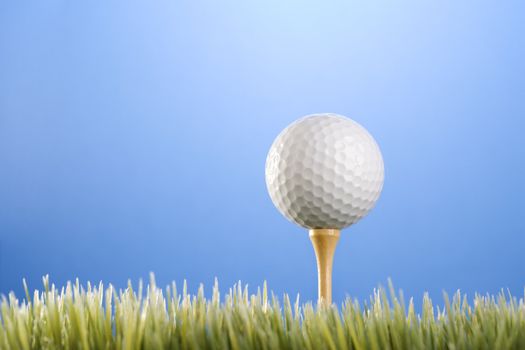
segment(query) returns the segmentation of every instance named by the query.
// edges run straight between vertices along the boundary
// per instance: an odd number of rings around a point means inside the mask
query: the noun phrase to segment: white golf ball
[[[272,145],[266,160],[266,184],[273,203],[284,216],[294,223],[309,229],[323,228],[327,229],[342,229],[355,223],[372,209],[382,190],[384,178],[384,165],[380,150],[374,139],[362,126],[350,119],[339,115],[326,113],[309,115],[294,122],[281,132]]]

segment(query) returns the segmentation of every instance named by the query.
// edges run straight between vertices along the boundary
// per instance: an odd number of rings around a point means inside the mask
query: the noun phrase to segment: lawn
[[[205,298],[202,285],[196,295],[189,294],[185,286],[180,291],[174,283],[165,289],[157,288],[153,276],[145,288],[141,284],[135,289],[130,283],[125,290],[117,290],[112,286],[71,283],[62,288],[56,288],[45,276],[42,291],[30,292],[26,286],[26,296],[20,300],[12,293],[1,300],[0,349],[255,349],[525,349],[525,308],[523,297],[517,298],[502,292],[498,296],[477,295],[470,301],[458,292],[450,299],[446,294],[444,306],[435,306],[427,295],[423,296],[421,312],[416,313],[412,299],[406,302],[392,287],[377,289],[365,304],[348,298],[339,306],[318,306],[311,302],[301,303],[298,298],[292,300],[285,294],[281,299],[268,292],[266,284],[251,295],[246,287],[237,284],[222,298],[216,282],[210,299]]]

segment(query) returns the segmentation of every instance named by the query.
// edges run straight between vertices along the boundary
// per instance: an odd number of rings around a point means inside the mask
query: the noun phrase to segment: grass
[[[202,285],[196,295],[189,295],[185,285],[180,292],[174,283],[164,290],[157,288],[153,277],[144,290],[141,282],[135,291],[130,283],[126,289],[117,291],[113,286],[69,284],[59,290],[44,276],[44,291],[35,291],[31,297],[26,284],[26,299],[21,301],[12,293],[0,300],[0,349],[322,349],[525,349],[525,307],[523,298],[518,299],[502,292],[496,296],[475,296],[472,304],[458,292],[450,300],[445,294],[445,304],[442,308],[434,306],[428,295],[424,295],[421,313],[416,314],[412,298],[406,305],[401,293],[395,293],[393,288],[376,290],[368,302],[361,305],[356,300],[348,299],[339,307],[318,307],[311,303],[300,304],[298,297],[293,301],[285,294],[281,302],[272,294],[268,295],[266,285],[250,296],[247,288],[237,284],[221,299],[216,281],[211,299],[205,299]]]

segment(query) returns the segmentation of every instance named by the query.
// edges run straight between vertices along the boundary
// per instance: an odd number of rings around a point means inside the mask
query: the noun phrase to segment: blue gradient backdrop
[[[175,1],[166,1],[3,1],[0,5],[0,292],[22,292],[21,278],[26,277],[31,287],[41,287],[40,277],[48,272],[59,285],[70,279],[112,282],[121,287],[154,271],[160,284],[186,279],[194,292],[201,281],[210,288],[216,275],[224,291],[239,279],[254,287],[266,280],[275,292],[301,293],[303,300],[316,298],[316,275],[314,254],[306,232],[285,220],[272,205],[265,188],[264,165],[266,154],[275,136],[294,119],[315,112],[337,112],[357,120],[374,135],[383,151],[386,169],[385,189],[374,212],[343,234],[335,257],[334,296],[338,302],[347,294],[363,299],[391,276],[396,286],[419,298],[425,290],[440,301],[442,291],[495,292],[504,287],[522,296],[525,283],[525,136],[525,2],[521,1]]]

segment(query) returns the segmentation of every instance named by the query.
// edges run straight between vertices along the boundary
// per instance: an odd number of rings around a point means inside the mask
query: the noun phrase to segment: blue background
[[[258,287],[265,279],[276,293],[300,293],[302,300],[316,299],[316,270],[313,250],[306,231],[286,221],[273,206],[265,189],[264,168],[266,153],[277,134],[293,120],[313,112],[334,112],[349,116],[365,126],[378,141],[385,159],[386,175],[384,191],[374,211],[358,224],[343,232],[335,258],[334,299],[340,301],[348,294],[363,299],[390,276],[405,293],[420,299],[424,291],[441,301],[441,291],[496,292],[502,287],[522,296],[525,283],[525,137],[525,2],[521,1],[173,1],[5,1],[0,4],[0,292],[22,292],[21,278],[26,277],[31,287],[41,287],[41,276],[48,273],[58,285],[72,279],[112,282],[121,287],[154,271],[160,285],[186,278],[192,292],[203,282],[209,291],[216,275],[224,291],[239,280]]]

